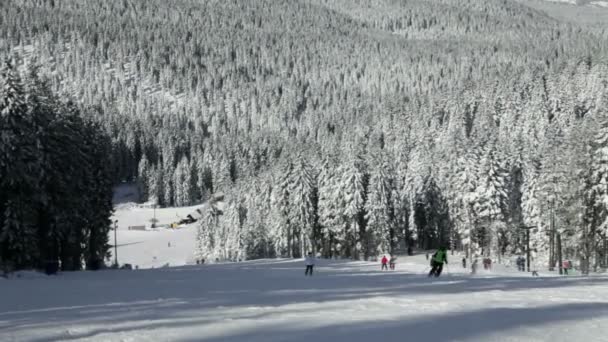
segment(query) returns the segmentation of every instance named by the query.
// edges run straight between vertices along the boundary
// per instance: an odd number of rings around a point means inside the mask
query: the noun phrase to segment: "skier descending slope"
[[[448,263],[447,258],[447,253],[446,248],[442,246],[433,255],[431,259],[431,270],[428,276],[430,277],[434,275],[435,277],[439,277],[442,271],[444,262],[446,264]]]
[[[478,264],[478,260],[479,259],[475,258],[471,265],[471,274],[474,275],[475,275],[477,270]]]
[[[305,257],[305,261],[306,267],[305,276],[309,275],[311,276],[313,275],[314,259],[312,252],[309,252],[307,256]]]
[[[388,270],[388,265],[387,267],[388,262],[388,258],[386,256],[382,256],[384,257],[381,260],[381,270]]]

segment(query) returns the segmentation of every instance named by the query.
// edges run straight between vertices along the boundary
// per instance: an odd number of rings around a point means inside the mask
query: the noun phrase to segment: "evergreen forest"
[[[444,246],[474,256],[505,258],[526,253],[529,244],[534,264],[551,266],[561,258],[577,259],[585,273],[608,266],[608,23],[567,21],[536,6],[509,0],[5,0],[0,2],[0,55],[5,61],[0,77],[0,261],[18,268],[38,267],[49,260],[60,260],[63,269],[91,268],[108,255],[112,184],[136,181],[143,199],[164,207],[201,204],[220,192],[225,196],[224,210],[207,210],[198,230],[197,254],[200,259],[240,260],[275,257],[301,257],[310,250],[325,257],[368,259],[381,254]]]

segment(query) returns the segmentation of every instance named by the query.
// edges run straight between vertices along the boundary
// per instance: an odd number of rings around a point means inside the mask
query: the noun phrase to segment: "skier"
[[[519,256],[517,260],[517,262],[518,270],[523,272],[524,270],[525,272],[525,258],[523,256]]]
[[[562,264],[563,271],[565,275],[568,275],[568,269],[570,268],[570,264],[569,260],[564,260]]]
[[[483,261],[484,270],[491,270],[492,264],[492,262],[490,258],[484,258]]]
[[[312,252],[309,252],[305,259],[306,268],[305,275],[305,276],[309,275],[311,276],[313,275],[314,259]]]
[[[384,269],[388,270],[387,263],[388,265],[388,260],[385,254],[381,260],[381,265],[382,263],[381,270],[386,270]]]
[[[471,265],[471,273],[472,275],[476,274],[477,269],[478,265],[478,260],[479,259],[475,258]]]
[[[431,261],[431,271],[430,271],[428,276],[430,277],[434,275],[435,277],[439,277],[442,271],[444,262],[446,264],[448,263],[447,258],[447,254],[446,249],[443,245],[434,253],[432,258]]]
[[[426,255],[426,259],[428,262],[429,258],[429,254],[427,251]]]
[[[466,259],[464,256],[462,260],[462,265],[465,270],[466,268]]]
[[[389,263],[390,268],[391,270],[395,270],[395,266],[397,258],[395,257],[397,256],[391,256]]]

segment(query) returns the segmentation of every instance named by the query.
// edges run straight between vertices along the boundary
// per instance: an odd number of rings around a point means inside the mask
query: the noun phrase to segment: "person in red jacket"
[[[381,259],[381,263],[382,265],[381,270],[386,270],[384,269],[388,270],[388,260],[386,256],[386,255]]]

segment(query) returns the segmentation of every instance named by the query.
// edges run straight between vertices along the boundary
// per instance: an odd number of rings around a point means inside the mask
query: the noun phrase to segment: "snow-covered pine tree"
[[[150,195],[149,191],[150,179],[150,165],[146,156],[143,156],[139,163],[138,168],[137,184],[141,201],[147,201]]]
[[[206,150],[199,153],[196,159],[197,166],[196,169],[198,173],[197,180],[197,186],[201,194],[201,201],[206,201],[211,195],[214,191],[213,172],[213,160],[210,151]]]
[[[591,155],[591,151],[588,147],[593,137],[591,126],[595,126],[588,117],[579,124],[573,126],[567,137],[565,143],[567,147],[563,151],[567,156],[564,161],[563,169],[566,173],[566,182],[563,186],[562,195],[562,206],[558,207],[556,213],[558,224],[555,230],[561,234],[562,250],[562,257],[571,260],[580,257],[583,251],[585,236],[585,187],[590,184],[590,173],[592,169],[590,165],[592,159]]]
[[[217,256],[215,254],[215,235],[217,231],[219,218],[218,217],[219,213],[214,206],[209,206],[205,212],[203,218],[198,226],[195,256],[200,262],[213,262]]]
[[[22,82],[10,63],[6,62],[0,67],[0,225],[0,261],[6,265],[11,262],[13,267],[24,267],[35,257],[37,244],[32,220],[33,216],[32,199],[37,192],[38,182],[36,175],[39,167],[34,124],[27,115],[27,105]]]
[[[409,128],[402,134],[397,134],[397,140],[393,154],[396,158],[395,167],[394,186],[392,198],[395,211],[395,224],[398,234],[404,241],[404,246],[410,248],[414,247],[414,232],[410,229],[409,220],[411,206],[409,202],[410,194],[407,188],[408,172],[408,167],[410,155],[412,147],[409,141]]]
[[[84,170],[85,178],[84,188],[88,190],[77,210],[82,212],[83,225],[75,228],[83,230],[81,244],[85,249],[80,251],[83,255],[74,256],[74,259],[84,259],[87,269],[96,270],[103,266],[103,260],[107,253],[109,246],[108,241],[111,222],[110,217],[113,210],[112,200],[113,194],[113,182],[111,168],[111,155],[110,140],[98,124],[85,119],[83,127],[83,150],[88,159],[88,167]],[[69,181],[72,176],[63,176]],[[80,263],[76,263],[79,269]],[[77,198],[76,194],[71,196]]]
[[[480,233],[478,237],[486,255],[494,254],[500,258],[506,247],[503,243],[507,234],[504,213],[507,202],[507,195],[506,188],[508,181],[503,158],[496,149],[495,144],[492,140],[484,147],[480,162],[477,187],[476,189],[477,195],[476,201],[474,205],[477,227]]]
[[[254,179],[250,184],[244,201],[244,205],[246,212],[246,222],[244,222],[245,230],[248,234],[246,237],[246,255],[250,258],[268,258],[275,255],[271,246],[269,227],[271,223],[269,218],[271,210],[271,192],[272,188],[267,175],[262,175]]]
[[[421,246],[420,238],[420,234],[424,227],[419,226],[419,220],[417,220],[417,208],[425,203],[421,200],[424,195],[426,182],[431,176],[432,172],[432,160],[429,152],[431,140],[426,136],[422,136],[417,138],[416,146],[410,155],[405,173],[406,177],[403,181],[402,190],[402,194],[407,194],[407,201],[410,206],[409,211],[408,225],[410,233],[409,236],[412,241],[416,241],[417,245],[425,248],[428,246]]]
[[[197,156],[196,152],[192,153],[191,151],[191,156],[188,167],[189,173],[189,177],[190,197],[191,195],[190,204],[198,203],[202,203],[201,198],[202,197],[200,189],[198,186],[199,181],[198,180],[199,173],[197,169],[197,159],[196,161]]]
[[[314,195],[316,191],[315,186],[316,181],[311,167],[308,161],[304,155],[300,152],[294,160],[293,169],[290,175],[289,183],[290,213],[290,222],[299,233],[300,256],[304,256],[309,252],[316,252],[314,242],[316,237],[313,234],[313,228],[315,217],[315,210]]]
[[[592,144],[591,179],[592,188],[590,190],[590,195],[592,196],[596,215],[594,219],[597,225],[597,229],[604,231],[608,231],[608,116],[602,118]]]
[[[471,262],[475,255],[480,253],[479,245],[475,241],[474,236],[476,229],[475,225],[476,217],[474,207],[478,197],[478,193],[476,192],[478,179],[477,176],[477,169],[479,161],[479,155],[477,149],[471,149],[457,159],[456,168],[452,174],[454,187],[453,189],[454,193],[447,198],[451,198],[451,216],[454,223],[456,232],[460,239],[466,254]]]
[[[161,186],[164,190],[162,192],[164,196],[163,200],[163,204],[167,206],[175,206],[175,182],[172,176],[172,172],[170,171],[174,168],[166,166],[163,170],[163,176]]]
[[[324,160],[321,164],[321,169],[318,178],[319,200],[318,207],[319,217],[319,221],[321,225],[322,245],[322,256],[331,258],[340,253],[340,248],[344,242],[344,234],[341,209],[342,199],[339,195],[339,174],[337,168],[337,163],[332,156],[325,156]]]
[[[178,206],[187,206],[193,204],[192,193],[192,173],[190,169],[190,164],[187,158],[184,156],[178,165],[174,174],[174,180],[173,182],[175,190],[175,204]]]
[[[216,238],[220,246],[218,255],[221,255],[221,260],[237,261],[246,258],[245,252],[247,247],[243,244],[247,232],[243,232],[241,199],[238,193],[238,189],[234,189],[236,190],[227,195],[228,199],[226,203],[224,212],[219,221],[219,231],[222,234]]]
[[[292,224],[290,220],[290,179],[293,168],[293,164],[289,159],[279,164],[274,173],[274,186],[272,190],[271,203],[272,203],[271,214],[271,220],[272,224],[271,233],[271,237],[275,244],[274,248],[278,256],[283,256],[294,257],[294,233]]]
[[[364,162],[359,152],[354,148],[350,148],[346,155],[346,159],[341,167],[340,188],[340,194],[344,199],[343,213],[345,222],[345,247],[344,256],[359,259],[362,251],[362,232],[361,219],[364,214],[367,179]]]
[[[148,184],[149,194],[148,201],[155,205],[164,205],[164,193],[165,189],[163,185],[164,183],[164,176],[162,166],[158,164],[150,170],[150,176],[148,180]]]
[[[590,153],[591,157],[589,177],[589,182],[585,188],[585,204],[586,208],[584,217],[585,225],[583,234],[582,257],[583,269],[588,272],[592,266],[597,270],[599,253],[598,246],[600,241],[606,238],[608,230],[608,114],[602,109],[596,119],[598,124],[596,130],[593,141],[591,143]],[[591,262],[595,256],[595,263]]]
[[[369,167],[371,171],[370,182],[368,189],[367,200],[365,204],[367,225],[364,247],[366,261],[371,256],[386,254],[393,254],[396,237],[395,226],[395,212],[393,196],[393,191],[395,186],[393,177],[394,170],[389,163],[387,156],[380,151],[376,151],[374,161]]]
[[[77,270],[82,268],[84,260],[89,268],[98,269],[106,254],[112,191],[110,152],[110,142],[99,126],[86,119],[78,107],[70,102],[62,103],[53,95],[45,81],[37,77],[35,68],[28,69],[25,81],[27,94],[19,96],[21,104],[15,107],[15,94],[22,93],[18,76],[6,65],[0,76],[3,91],[0,95],[0,125],[3,144],[0,148],[0,202],[2,225],[0,233],[0,257],[3,263],[9,263],[18,268],[44,268],[51,263],[57,265],[60,258],[62,270]],[[8,151],[1,148],[13,146]]]
[[[544,251],[538,255],[538,262],[543,262],[548,264],[551,269],[556,265],[556,241],[557,227],[564,227],[563,219],[560,217],[558,209],[563,208],[567,201],[568,196],[567,189],[569,181],[568,176],[568,167],[569,163],[567,151],[564,149],[565,137],[558,127],[550,127],[551,129],[546,133],[545,140],[541,148],[542,154],[540,174],[535,193],[540,212],[540,222],[539,231],[534,242]]]
[[[215,193],[226,193],[232,186],[232,180],[230,172],[230,159],[225,155],[223,154],[218,157],[214,159],[213,178],[213,189]]]

